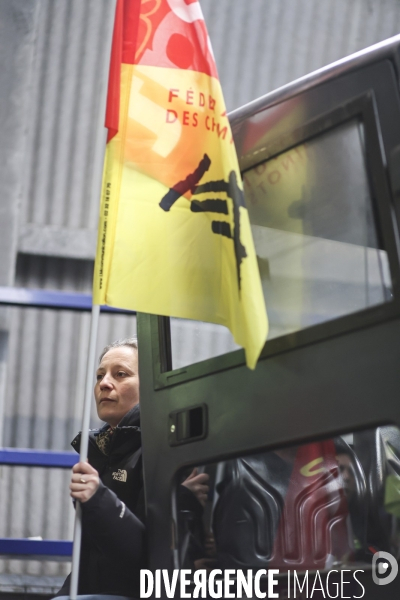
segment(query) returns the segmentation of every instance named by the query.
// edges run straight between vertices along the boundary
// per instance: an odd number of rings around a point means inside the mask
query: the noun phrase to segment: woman
[[[115,342],[105,348],[100,356],[94,391],[98,417],[107,424],[100,429],[90,431],[88,454],[88,462],[79,462],[73,467],[70,488],[71,496],[82,504],[82,540],[78,594],[109,594],[139,597],[139,575],[144,563],[144,505],[139,400],[138,351],[136,339],[127,339]],[[204,504],[208,488],[206,484],[208,475],[192,473],[183,485],[194,494],[200,503]],[[69,575],[58,595],[69,595],[70,576]],[[75,450],[79,453],[81,433],[71,442]]]

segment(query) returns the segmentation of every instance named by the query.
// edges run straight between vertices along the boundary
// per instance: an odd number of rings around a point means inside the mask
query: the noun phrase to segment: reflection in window
[[[387,255],[378,245],[364,155],[363,125],[353,120],[290,150],[243,173],[246,202],[249,212],[270,324],[269,339],[369,307],[389,300],[391,287]]]
[[[351,435],[241,457],[197,468],[197,473],[205,473],[209,489],[207,500],[198,497],[182,484],[193,474],[191,468],[179,474],[176,498],[180,568],[260,569],[278,568],[281,572],[294,569],[299,571],[337,569],[360,565],[369,566],[375,552],[381,550],[391,553],[398,561],[400,556],[400,431],[394,427],[380,427]]]
[[[234,342],[231,332],[225,326],[184,319],[170,318],[172,367],[176,369],[236,350],[240,347]]]

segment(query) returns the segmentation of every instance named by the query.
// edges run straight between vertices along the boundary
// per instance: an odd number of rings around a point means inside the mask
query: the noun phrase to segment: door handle
[[[169,416],[169,421],[168,425],[169,429],[169,444],[173,446],[200,440],[205,438],[207,434],[207,407],[205,404],[201,404],[191,407],[174,411]]]

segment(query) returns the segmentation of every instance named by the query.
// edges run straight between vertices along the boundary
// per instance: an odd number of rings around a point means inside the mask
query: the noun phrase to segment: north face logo
[[[125,470],[118,469],[118,471],[117,472],[113,472],[112,475],[113,479],[118,481],[125,482],[127,481],[127,471]]]

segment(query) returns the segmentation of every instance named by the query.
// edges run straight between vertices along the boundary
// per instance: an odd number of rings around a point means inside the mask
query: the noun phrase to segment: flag
[[[247,366],[254,368],[267,336],[268,324],[251,231],[234,144],[209,39],[199,2],[190,0],[117,0],[111,57],[106,119],[108,131],[94,278],[93,303],[169,316],[218,323],[230,329],[236,342],[245,348]]]

